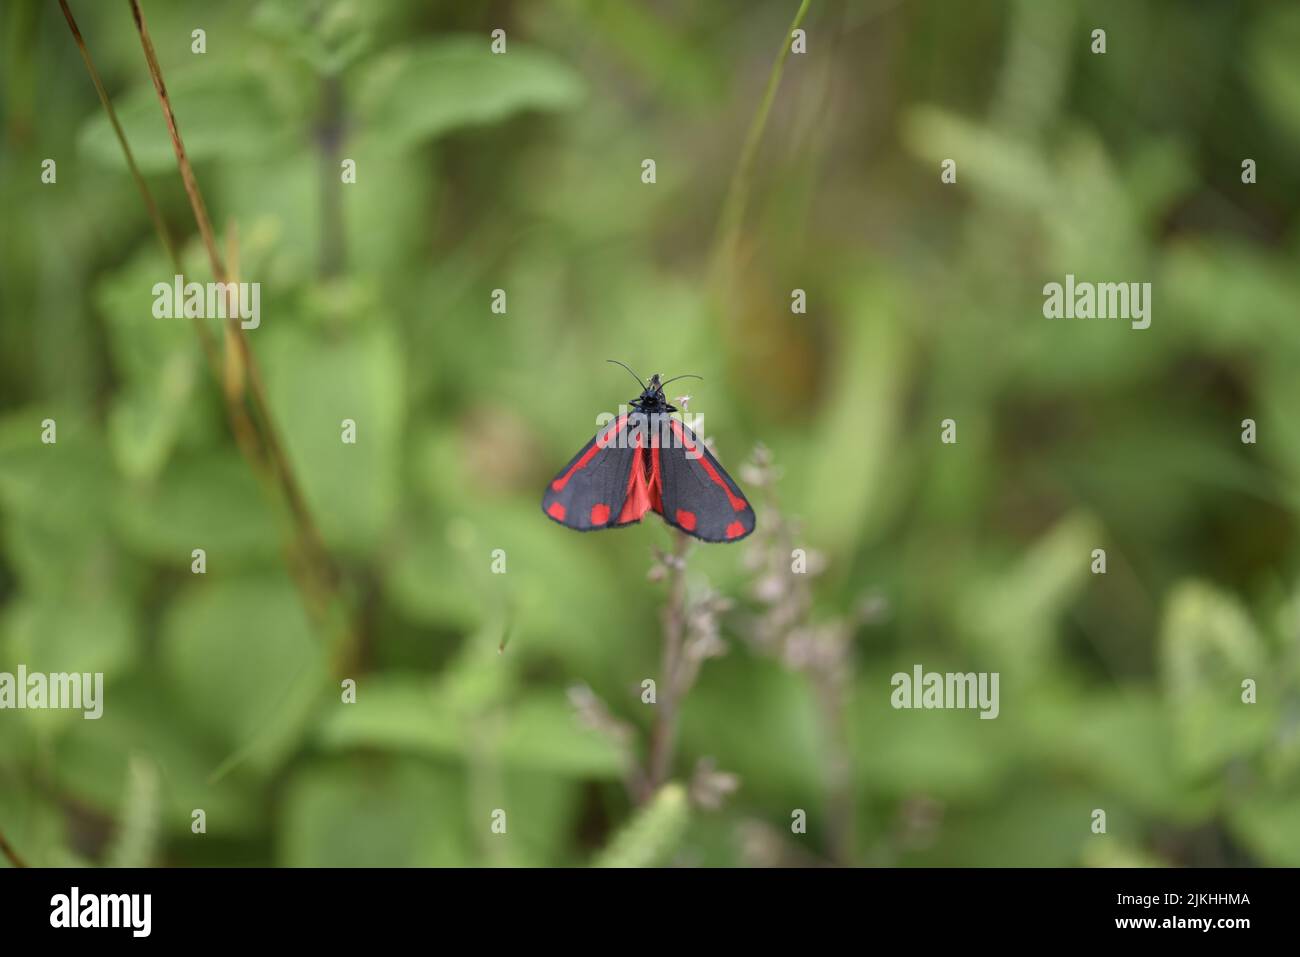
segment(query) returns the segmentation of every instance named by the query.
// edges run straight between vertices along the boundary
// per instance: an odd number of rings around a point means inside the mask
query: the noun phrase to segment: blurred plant
[[[807,676],[819,705],[826,744],[824,773],[827,792],[830,851],[836,863],[851,864],[857,851],[852,766],[848,737],[849,721],[846,698],[853,674],[852,641],[857,628],[882,621],[887,609],[883,597],[872,593],[862,598],[853,614],[820,622],[812,621],[812,580],[826,570],[827,562],[819,552],[798,546],[799,524],[784,513],[774,487],[782,474],[770,451],[760,443],[740,471],[743,479],[765,502],[763,517],[748,547],[745,564],[755,576],[750,591],[762,610],[741,633],[755,652],[777,659],[787,668]]]
[[[739,236],[743,225],[753,170],[762,138],[780,83],[786,60],[791,52],[793,32],[801,26],[808,12],[811,0],[801,0],[790,26],[782,38],[780,47],[770,72],[762,99],[752,119],[743,144],[737,167],[728,189],[715,240],[712,266],[722,294],[728,298],[734,277]]]
[[[748,818],[739,823],[736,829],[740,858],[746,866],[760,868],[825,867],[828,862],[823,858],[792,843],[776,828],[765,821]]]
[[[681,701],[695,683],[704,660],[725,654],[726,646],[720,637],[718,616],[732,606],[729,600],[706,587],[693,596],[688,595],[686,584],[686,558],[690,545],[690,537],[677,531],[675,548],[670,554],[656,549],[655,561],[647,575],[651,581],[667,580],[669,584],[667,601],[662,614],[663,628],[663,653],[655,715],[651,736],[646,796],[659,788],[671,773]]]
[[[159,839],[160,787],[160,771],[148,756],[133,755],[128,765],[127,783],[123,797],[117,832],[107,852],[105,864],[110,867],[147,867],[154,863]]]
[[[631,724],[616,717],[588,685],[579,683],[568,688],[568,697],[577,714],[579,722],[584,726],[603,735],[616,745],[622,757],[626,768],[625,785],[630,796],[645,794],[648,788],[645,771],[642,766],[636,750],[637,731]]]
[[[716,759],[710,756],[701,758],[697,763],[691,779],[689,790],[692,803],[699,807],[709,810],[719,810],[727,798],[738,790],[741,782],[736,774],[718,769]]]
[[[668,582],[668,596],[662,612],[662,667],[656,683],[655,709],[645,765],[640,762],[635,746],[636,732],[630,724],[617,718],[588,686],[581,684],[570,687],[568,696],[582,724],[603,734],[620,749],[627,767],[626,783],[630,795],[639,802],[649,801],[671,776],[682,700],[696,682],[703,661],[726,654],[726,646],[720,636],[719,616],[732,607],[730,600],[704,585],[693,596],[688,593],[686,574],[690,537],[677,531],[673,551],[653,550],[654,559],[646,578],[652,582]],[[717,772],[710,767],[697,767],[690,795],[703,806],[716,808],[739,785],[735,776]]]
[[[663,863],[676,848],[685,832],[690,815],[686,789],[680,784],[670,783],[655,792],[648,801],[616,835],[592,863],[597,867],[648,867]]]

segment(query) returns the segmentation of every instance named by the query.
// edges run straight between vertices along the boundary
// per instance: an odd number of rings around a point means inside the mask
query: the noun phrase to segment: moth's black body
[[[745,538],[755,527],[755,515],[743,493],[695,434],[671,414],[678,410],[667,401],[660,376],[654,375],[638,397],[627,403],[632,411],[617,417],[582,448],[548,486],[542,501],[543,512],[559,523],[582,532],[638,523],[647,510],[657,511],[668,524],[705,541],[724,542]]]
[[[670,413],[678,411],[675,407],[668,403],[660,381],[660,375],[654,374],[639,397],[630,401],[629,405],[638,410],[649,414],[654,413]]]

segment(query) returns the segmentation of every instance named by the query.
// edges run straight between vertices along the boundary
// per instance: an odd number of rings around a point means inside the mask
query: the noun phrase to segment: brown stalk
[[[270,476],[266,473],[267,465],[260,439],[244,405],[245,383],[243,365],[234,346],[233,330],[239,324],[228,320],[223,327],[224,364],[222,368],[221,385],[236,441],[243,455],[253,466],[265,483],[270,484]],[[230,265],[226,312],[227,317],[234,316],[238,307],[236,286],[239,279],[238,232],[233,220],[227,229],[227,252]]]
[[[124,154],[127,165],[141,195],[154,228],[171,261],[175,274],[184,275],[184,270],[178,249],[165,224],[147,183],[137,165],[108,94],[66,0],[59,0],[60,6],[96,91]],[[220,365],[214,341],[201,319],[196,319],[194,325],[209,365],[214,375],[218,372]]]
[[[228,325],[235,342],[235,350],[249,386],[248,395],[261,427],[262,444],[294,521],[305,556],[321,587],[332,592],[337,586],[338,576],[279,438],[270,410],[260,368],[250,348],[243,326],[234,321]],[[150,76],[158,96],[183,182],[216,282],[229,283],[228,272],[220,254],[209,214],[181,136],[159,63],[138,0],[131,0],[132,13],[141,42]]]
[[[328,617],[338,598],[339,575],[325,546],[275,428],[261,373],[242,326],[236,321],[228,323],[224,367],[209,332],[200,325],[198,331],[213,372],[221,388],[237,444],[263,485],[282,494],[293,522],[295,546],[288,558],[291,573],[300,589],[309,615],[332,631]],[[231,277],[222,261],[209,215],[182,140],[160,68],[138,0],[131,0],[132,12],[151,77],[161,105],[181,175],[215,280],[228,284]],[[139,188],[157,232],[178,274],[183,274],[179,254],[159,215],[157,207],[135,162],[123,130],[66,0],[59,3]],[[335,662],[336,668],[346,665],[351,654],[351,628],[344,622]],[[232,231],[232,261],[237,261]],[[248,414],[250,405],[257,421]],[[233,314],[228,301],[227,316]]]
[[[13,867],[18,868],[26,868],[28,865],[9,843],[2,832],[0,832],[0,851]]]
[[[127,138],[92,57],[66,0],[59,0],[60,6],[122,151],[129,170],[138,188],[156,233],[168,256],[175,274],[184,276],[185,270],[176,244],[160,214],[157,204],[147,183],[135,160]],[[255,448],[257,442],[256,431],[242,403],[227,402],[227,409],[237,442],[254,468],[262,468],[260,455]],[[220,378],[222,374],[222,362],[213,339],[200,316],[193,324],[213,375]]]

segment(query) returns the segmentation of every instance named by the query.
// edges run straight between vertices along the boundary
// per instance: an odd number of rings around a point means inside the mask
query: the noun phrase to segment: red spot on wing
[[[627,415],[619,417],[612,428],[603,433],[604,441],[598,438],[586,451],[564,474],[556,478],[551,484],[552,489],[557,492],[563,489],[572,475],[579,470],[587,466],[599,451],[604,450],[610,437],[616,434],[626,423]]]
[[[610,514],[610,509],[608,505],[604,503],[598,503],[592,507],[590,514],[590,519],[593,525],[602,525],[608,522]]]
[[[687,451],[693,454],[699,451],[699,456],[696,460],[702,467],[710,480],[723,489],[734,511],[743,511],[747,506],[745,499],[736,495],[714,467],[705,454],[703,449],[691,444],[686,438],[681,423],[675,419],[670,419],[671,426]],[[730,526],[728,532],[728,538],[737,537],[730,534]]]
[[[744,526],[738,521],[734,521],[727,526],[725,532],[726,538],[730,540],[742,536],[745,532]]]
[[[547,509],[547,514],[559,521],[564,521],[566,514],[566,510],[563,504],[554,501]]]
[[[686,510],[678,509],[675,516],[677,524],[687,531],[693,531],[696,527],[697,519],[695,514]]]

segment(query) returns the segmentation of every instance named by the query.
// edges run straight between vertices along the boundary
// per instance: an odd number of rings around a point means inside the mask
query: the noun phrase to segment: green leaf
[[[524,501],[466,502],[444,522],[407,523],[397,531],[391,570],[386,586],[393,603],[414,621],[465,632],[511,626],[510,647],[513,653],[548,653],[560,657],[573,668],[617,667],[626,659],[627,650],[608,637],[616,633],[633,642],[657,635],[655,624],[629,631],[627,621],[645,594],[629,594],[623,602],[590,602],[591,594],[614,594],[630,574],[640,578],[648,564],[648,548],[665,540],[657,534],[638,544],[631,539],[595,540],[593,536],[568,535],[544,517],[531,495]],[[465,500],[475,493],[473,478],[454,473],[454,481],[446,487]],[[505,550],[508,574],[491,574],[492,551]],[[617,561],[619,547],[639,552],[631,569]],[[584,627],[573,627],[572,608],[586,608]]]
[[[1277,697],[1266,692],[1270,676],[1265,644],[1240,603],[1207,583],[1187,582],[1175,588],[1167,602],[1159,639],[1160,676],[1168,707],[1174,719],[1177,754],[1192,772],[1209,772],[1237,755],[1254,752],[1269,737],[1275,722],[1275,709],[1266,702]],[[1261,687],[1260,703],[1250,704],[1242,702],[1242,681],[1250,677]]]
[[[468,761],[480,752],[510,768],[543,771],[566,776],[617,779],[624,771],[622,754],[608,739],[579,725],[561,690],[524,693],[504,712],[471,712],[457,706],[451,681],[442,686],[411,676],[383,675],[361,680],[356,703],[332,709],[322,722],[319,733],[320,744],[330,749],[380,748]]]
[[[1084,514],[1073,514],[1059,521],[1008,568],[984,575],[970,584],[962,602],[960,615],[966,630],[998,660],[1015,660],[1021,670],[1044,667],[1065,611],[1088,580],[1091,551],[1103,537],[1094,520]]]
[[[340,0],[324,4],[303,3],[298,0],[265,0],[257,6],[251,25],[258,31],[282,44],[290,52],[299,57],[321,75],[335,75],[368,52],[374,41],[374,21],[383,17],[386,12],[381,5]]]
[[[279,563],[281,546],[280,522],[245,460],[232,450],[176,458],[155,484],[122,489],[114,510],[115,525],[122,541],[139,555],[188,572],[193,548],[205,549],[210,572],[219,574],[254,563]]]
[[[799,782],[820,781],[823,753],[816,699],[804,677],[769,660],[750,657],[737,651],[716,664],[707,662],[696,685],[682,703],[678,767],[687,767],[694,756],[713,755],[744,782],[745,793],[763,795],[772,801],[806,791]]]
[[[159,649],[163,670],[177,693],[181,708],[200,727],[228,748],[251,748],[255,765],[272,766],[301,734],[326,678],[323,636],[313,634],[294,588],[285,579],[260,579],[207,581],[186,588],[168,611],[163,622]]]
[[[1228,822],[1230,829],[1265,866],[1300,867],[1300,788],[1293,783],[1289,788],[1269,789],[1252,794],[1229,809]]]
[[[593,861],[593,867],[652,867],[667,861],[676,849],[689,823],[690,811],[685,788],[680,784],[673,782],[663,786],[648,805],[640,811],[614,835],[609,844]]]
[[[1009,761],[1005,738],[1013,729],[1006,717],[1009,706],[1004,685],[1001,689],[1001,717],[993,720],[980,719],[977,709],[921,711],[894,709],[891,704],[892,676],[899,671],[911,674],[911,665],[900,661],[895,668],[874,667],[863,673],[858,692],[851,700],[849,725],[858,781],[872,792],[899,801],[921,792],[941,800],[965,801],[992,796],[1005,778]],[[922,661],[925,671],[965,670],[934,655]]]
[[[71,848],[68,816],[59,796],[47,793],[16,773],[10,775],[4,764],[0,762],[0,821],[4,822],[4,836],[29,867],[81,867],[90,864]],[[12,867],[7,857],[0,855],[0,869]]]
[[[919,104],[906,113],[902,126],[903,141],[913,154],[937,166],[944,158],[962,156],[961,175],[968,178],[974,188],[995,200],[1023,210],[1035,210],[1051,203],[1053,192],[1053,180],[1047,164],[1035,148],[1002,132],[939,107]]]
[[[488,863],[522,867],[565,866],[581,864],[584,860],[574,859],[570,836],[580,824],[585,787],[583,782],[570,776],[507,767],[502,775],[499,807],[508,810],[508,841],[498,840],[494,834],[490,843],[485,839]],[[481,826],[481,821],[471,821],[471,829]]]
[[[87,422],[82,416],[56,406],[38,411],[33,409],[11,415],[0,423],[0,508],[8,514],[29,518],[46,528],[83,536],[89,530],[103,528],[116,477],[97,425]],[[41,443],[42,420],[52,418],[57,422],[57,442],[49,445]]]
[[[65,673],[106,674],[109,680],[129,665],[135,653],[134,628],[131,608],[118,596],[92,593],[80,595],[78,601],[68,601],[65,597],[21,598],[8,607],[0,619],[0,647],[8,650],[8,659],[25,665],[29,673]],[[22,722],[41,732],[61,731],[86,722],[85,710],[63,709],[29,709],[20,713]],[[106,709],[108,692],[103,689],[98,706]]]
[[[326,542],[346,549],[367,550],[383,535],[398,503],[398,469],[404,393],[401,349],[390,327],[377,324],[363,330],[328,341],[314,341],[296,327],[278,330],[266,339],[261,353],[279,434]],[[355,444],[344,443],[342,423],[350,418],[355,424]]]
[[[296,125],[292,117],[282,116],[269,99],[268,84],[251,74],[233,71],[227,65],[219,71],[208,68],[167,75],[167,90],[187,155],[193,163],[214,159],[235,161],[277,154],[292,140]],[[115,102],[115,108],[138,167],[145,173],[176,171],[177,162],[160,103],[151,83],[138,86]],[[121,147],[105,114],[98,109],[79,130],[78,147],[82,155],[113,169],[127,169]]]
[[[827,413],[819,424],[810,453],[817,464],[806,497],[809,534],[823,549],[848,549],[878,525],[886,515],[885,504],[891,499],[887,480],[897,442],[894,433],[903,400],[907,346],[897,314],[901,308],[893,294],[864,283],[851,289],[849,307],[853,312],[847,340],[835,359],[837,366],[826,405]]]
[[[1115,842],[1130,847],[1142,837],[1136,820],[1116,809],[1108,809],[1108,835],[1095,835],[1090,832],[1091,810],[1097,806],[1096,792],[1066,783],[1041,781],[1030,778],[1013,781],[1005,794],[984,803],[960,805],[944,813],[940,838],[912,853],[905,850],[900,863],[906,866],[976,867],[994,865],[1004,867],[1054,867],[1077,866],[1094,841]]]
[[[115,367],[122,384],[113,397],[109,420],[110,446],[119,469],[131,479],[153,478],[164,466],[191,415],[191,399],[207,375],[194,322],[208,322],[211,335],[220,342],[221,325],[204,319],[158,318],[152,314],[155,283],[173,284],[174,269],[159,253],[141,255],[97,285],[95,293],[96,306],[104,317]]]
[[[1258,98],[1280,128],[1290,134],[1293,142],[1300,143],[1300,60],[1295,52],[1300,48],[1300,10],[1291,5],[1275,5],[1261,10],[1261,14],[1253,19],[1247,60],[1247,75]]]
[[[525,110],[555,111],[574,107],[584,96],[584,85],[579,74],[552,54],[528,49],[512,42],[507,55],[492,55],[488,37],[465,36],[440,38],[385,55],[366,65],[359,82],[357,113],[366,119],[362,135],[396,149],[409,147],[459,127],[490,124]]]
[[[6,609],[5,621],[12,653],[33,672],[92,672],[111,670],[124,664],[133,649],[133,624],[129,610],[119,596],[82,594],[80,601],[23,598]]]
[[[133,760],[143,760],[158,768],[161,788],[160,827],[164,833],[190,835],[192,809],[206,810],[208,835],[245,835],[265,827],[258,795],[248,787],[249,779],[234,775],[212,782],[212,773],[229,748],[213,739],[184,713],[183,690],[164,686],[162,677],[133,675],[106,685],[103,718],[73,721],[58,742],[53,765],[57,787],[64,793],[113,817],[119,813],[123,794],[129,792],[129,770]]]
[[[464,784],[462,775],[409,760],[377,760],[372,757],[316,764],[297,771],[286,789],[276,829],[278,865],[294,867],[454,867],[472,863],[466,841],[470,819],[463,797]],[[490,813],[485,809],[473,819],[489,837]]]
[[[1168,745],[1175,731],[1172,719],[1157,696],[1145,688],[1128,688],[1082,695],[1063,685],[1036,686],[1023,701],[1023,711],[1033,717],[1021,727],[1029,741],[1028,762],[1058,770],[1061,775],[1082,776],[1097,786],[1112,792],[1143,812],[1191,827],[1211,817],[1221,792],[1218,780],[1198,781],[1190,779]]]

